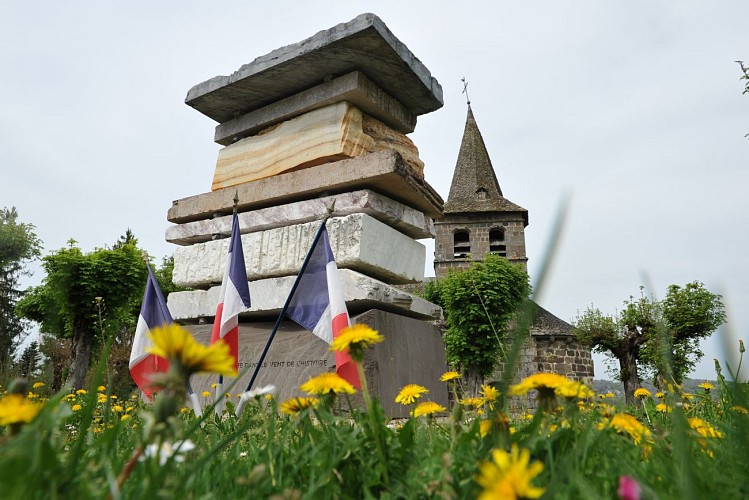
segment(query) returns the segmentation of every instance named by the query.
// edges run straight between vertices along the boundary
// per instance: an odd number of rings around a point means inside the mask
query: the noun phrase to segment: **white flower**
[[[275,395],[277,389],[273,384],[262,387],[260,387],[244,392],[239,396],[240,400],[237,405],[235,413],[238,418],[241,415],[243,410],[246,403],[252,399],[259,399],[261,396],[269,394],[271,395]]]
[[[158,455],[160,467],[161,466],[165,465],[169,458],[173,458],[175,462],[184,462],[184,456],[182,455],[196,448],[193,442],[189,440],[185,440],[183,441],[175,441],[174,443],[166,442],[162,443],[160,448],[155,444],[151,444],[147,446],[144,452],[144,456],[141,456],[141,461],[147,458],[151,458]]]

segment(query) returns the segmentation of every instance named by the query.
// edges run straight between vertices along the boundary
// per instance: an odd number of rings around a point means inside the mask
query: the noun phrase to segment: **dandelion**
[[[490,410],[494,410],[494,406],[499,396],[499,391],[491,385],[482,385],[481,388],[482,399],[484,403],[488,406]]]
[[[125,414],[123,414],[120,418],[121,421],[126,421],[132,418],[131,414],[127,413]]]
[[[443,373],[440,378],[439,380],[443,382],[448,382],[457,379],[458,379],[462,376],[456,371],[448,371],[444,373]]]
[[[32,388],[36,390],[37,389],[39,389],[44,387],[47,385],[43,382],[37,382],[33,384]]]
[[[26,398],[21,394],[10,394],[0,398],[0,426],[6,426],[14,424],[19,424],[31,422],[42,409],[42,405],[34,402]]]
[[[120,405],[115,405],[112,407],[113,411],[118,412],[118,413],[123,411],[125,409]]]
[[[659,403],[656,407],[656,411],[660,412],[661,413],[671,413],[673,408],[669,406],[664,403]]]
[[[574,398],[585,399],[594,397],[594,392],[584,384],[576,381],[570,381],[568,384],[560,386],[555,389],[555,394],[562,397],[569,398]]]
[[[655,397],[659,399],[663,399],[665,397],[665,393],[661,391],[657,391],[659,392],[656,392]]]
[[[104,392],[106,391],[106,387],[102,385],[101,385],[97,387],[97,391],[100,392]]]
[[[188,440],[176,441],[174,443],[166,442],[162,443],[161,446],[154,444],[148,445],[144,451],[144,455],[139,459],[142,460],[149,458],[158,457],[159,465],[163,467],[171,457],[176,462],[184,462],[184,454],[195,448],[195,444]]]
[[[201,395],[204,397],[210,397],[211,395],[212,394],[208,391],[202,391]]]
[[[484,488],[479,498],[484,500],[500,498],[507,499],[517,499],[521,498],[532,499],[538,498],[544,493],[544,489],[531,485],[532,480],[543,471],[543,463],[536,461],[530,464],[530,452],[526,449],[519,451],[517,445],[513,444],[510,454],[503,450],[492,450],[492,461],[486,461],[479,465],[479,474],[476,478],[477,483]]]
[[[635,398],[640,399],[651,397],[651,395],[650,391],[642,387],[635,390],[634,393]]]
[[[608,422],[601,423],[598,427],[600,430],[610,428],[621,434],[628,434],[637,446],[643,439],[650,440],[650,431],[634,416],[624,413],[620,413],[612,416]]]
[[[569,378],[553,373],[538,373],[525,378],[518,384],[511,387],[509,393],[514,396],[525,394],[532,390],[544,391],[545,392],[551,391],[552,395],[555,390],[572,382]]]
[[[310,394],[320,395],[325,394],[334,394],[341,393],[354,394],[356,391],[352,385],[334,372],[327,372],[311,378],[300,387],[301,390]]]
[[[377,331],[364,324],[355,324],[341,330],[337,337],[333,341],[330,346],[330,351],[341,352],[348,351],[354,361],[361,361],[363,358],[363,350],[370,346],[383,341],[384,339]]]
[[[422,386],[415,384],[409,384],[404,386],[395,398],[395,402],[405,405],[409,405],[415,403],[417,399],[421,398],[421,395],[429,393],[429,390]]]
[[[105,394],[98,394],[97,401],[99,403],[104,403],[108,400]]]
[[[76,394],[80,396],[88,394],[86,393],[88,392],[84,389],[80,389],[76,391]]]
[[[447,409],[435,402],[427,401],[418,404],[413,411],[413,417],[426,416],[430,416],[436,413],[443,412]]]
[[[72,411],[75,412],[80,411],[82,408],[83,407],[79,404],[74,404],[71,408]]]
[[[492,426],[492,422],[489,420],[484,420],[480,421],[479,429],[480,435],[482,438],[489,434],[491,430]]]
[[[476,397],[472,397],[470,398],[464,398],[460,400],[460,404],[464,406],[475,407],[479,407],[483,405],[485,401],[481,398]]]
[[[279,405],[281,412],[291,415],[296,415],[308,408],[316,406],[319,402],[319,398],[303,397],[295,397],[287,400]]]
[[[689,426],[704,438],[723,438],[723,433],[717,430],[709,423],[699,418],[695,417],[690,417],[688,420]]]
[[[188,377],[192,373],[207,372],[230,376],[236,376],[237,372],[234,366],[235,360],[230,354],[228,344],[224,342],[217,342],[207,347],[197,342],[188,330],[175,324],[156,328],[149,333],[154,345],[149,349],[150,353],[170,360],[170,364],[182,369]]]
[[[715,389],[715,386],[709,382],[706,381],[698,385],[698,387],[703,389],[707,392],[711,392],[710,391]]]

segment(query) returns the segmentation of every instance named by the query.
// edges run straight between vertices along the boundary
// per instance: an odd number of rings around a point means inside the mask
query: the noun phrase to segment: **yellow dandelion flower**
[[[659,403],[656,407],[656,411],[663,413],[671,413],[673,408],[669,406],[664,403]]]
[[[723,433],[714,428],[711,424],[699,418],[695,417],[690,417],[688,420],[689,426],[698,433],[701,437],[706,438],[723,438]]]
[[[655,397],[659,399],[663,399],[665,397],[665,393],[663,391],[659,391],[655,393]]]
[[[120,405],[115,405],[112,407],[113,411],[117,412],[121,412],[125,409]]]
[[[715,386],[709,382],[706,381],[698,385],[698,387],[703,389],[706,391],[714,390],[715,388]]]
[[[74,412],[80,411],[82,408],[83,407],[79,404],[76,404],[71,407],[71,410]]]
[[[458,379],[461,377],[460,373],[456,371],[448,371],[444,373],[443,373],[440,378],[439,380],[443,382],[448,382],[453,380]]]
[[[460,400],[460,404],[467,406],[478,407],[483,406],[484,402],[483,398],[476,397],[473,397],[469,398],[464,398]]]
[[[568,384],[562,385],[555,389],[555,394],[562,397],[569,398],[574,398],[585,399],[594,397],[594,392],[584,384],[576,381],[570,381]]]
[[[342,352],[348,350],[352,356],[361,352],[366,348],[370,346],[383,341],[384,339],[377,331],[364,324],[355,324],[341,330],[337,337],[333,341],[330,346],[330,351]]]
[[[600,429],[611,428],[621,434],[626,434],[630,436],[636,445],[640,444],[643,440],[650,441],[650,431],[634,416],[624,413],[619,413],[612,416],[608,422],[603,422],[597,427]]]
[[[32,387],[34,390],[39,389],[44,387],[47,385],[43,382],[35,382]]]
[[[512,386],[509,391],[510,395],[516,396],[525,394],[532,390],[545,391],[554,391],[558,388],[573,382],[565,376],[553,373],[537,373],[525,378],[518,384]]]
[[[500,498],[505,499],[533,499],[538,498],[544,493],[544,489],[531,484],[534,478],[543,471],[543,463],[536,461],[530,464],[530,452],[526,449],[519,451],[517,445],[513,443],[511,453],[496,449],[492,451],[492,460],[483,462],[479,466],[479,475],[475,478],[478,484],[483,487],[483,491],[479,497],[480,500],[488,500]]]
[[[693,401],[695,397],[693,394],[689,393],[684,393],[682,396],[682,398],[686,401]]]
[[[642,399],[646,398],[651,397],[651,395],[650,391],[645,388],[642,388],[642,387],[635,390],[634,393],[635,398]]]
[[[606,398],[610,399],[614,398],[614,394],[610,392],[607,392],[605,395]]]
[[[116,400],[119,399],[117,395],[111,395],[108,397],[112,400]]]
[[[211,395],[212,394],[208,391],[202,391],[201,395],[204,397],[210,397]]]
[[[404,386],[395,398],[395,402],[405,405],[409,405],[414,403],[420,398],[422,394],[425,394],[429,393],[429,390],[422,386],[415,384],[409,384]]]
[[[190,412],[191,411],[190,409],[186,407],[182,407],[181,409],[180,407],[180,413],[185,414]]]
[[[481,385],[481,392],[482,396],[485,401],[496,401],[499,395],[499,391],[491,385]]]
[[[334,372],[327,372],[311,378],[300,387],[301,390],[310,394],[319,395],[333,393],[342,393],[355,394],[355,388],[348,382]]]
[[[41,410],[43,405],[34,402],[26,398],[20,394],[10,394],[0,398],[0,426],[5,426],[18,423],[27,423],[33,420]]]
[[[67,401],[73,401],[77,399],[77,396],[74,394],[69,394],[64,397],[64,399]]]
[[[155,328],[150,334],[154,346],[148,352],[169,360],[181,367],[189,374],[203,372],[215,373],[230,376],[236,376],[235,361],[229,352],[229,345],[223,341],[215,343],[209,346],[205,346],[197,342],[188,330],[176,324],[171,324],[166,326]]]
[[[104,392],[106,391],[106,387],[102,385],[101,385],[97,387],[97,391],[100,392]]]
[[[614,406],[603,403],[598,403],[598,407],[602,414],[606,417],[610,417],[616,413],[616,409]]]
[[[279,405],[281,412],[291,415],[296,415],[308,408],[316,406],[319,402],[319,398],[307,397],[298,397],[294,398],[291,398],[287,400]]]
[[[480,435],[482,438],[489,434],[491,430],[492,426],[492,422],[489,420],[482,420],[479,425],[479,429]]]
[[[130,419],[132,418],[131,414],[127,413],[124,413],[120,418],[121,421],[125,421]]]
[[[27,397],[29,399],[33,399],[31,400],[38,398],[38,395],[33,392],[28,392]]]
[[[99,403],[103,403],[107,401],[108,400],[105,394],[98,394],[97,401]]]
[[[428,401],[417,404],[413,411],[413,417],[425,416],[429,416],[437,413],[446,411],[446,408],[434,402]]]

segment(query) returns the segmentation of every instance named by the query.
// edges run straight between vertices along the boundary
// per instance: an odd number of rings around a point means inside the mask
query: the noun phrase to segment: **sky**
[[[662,299],[668,285],[700,280],[710,290],[725,296],[728,326],[701,344],[706,356],[690,376],[714,379],[713,358],[728,360],[737,352],[737,338],[749,341],[748,201],[749,103],[736,59],[749,61],[749,2],[738,0],[715,2],[680,1],[458,2],[433,1],[207,2],[166,0],[158,2],[3,2],[0,8],[0,206],[16,206],[22,221],[34,224],[47,252],[63,247],[73,237],[85,251],[111,244],[130,227],[146,250],[157,258],[172,254],[175,247],[164,240],[171,201],[209,191],[219,146],[212,141],[215,122],[184,104],[186,93],[194,85],[218,75],[227,75],[255,58],[367,12],[376,13],[442,84],[445,107],[420,117],[411,138],[419,149],[427,181],[446,199],[467,114],[461,78],[468,79],[471,104],[505,197],[530,210],[526,238],[530,277],[536,279],[561,201],[569,196],[567,219],[538,303],[568,322],[591,304],[609,314],[621,309],[623,302],[646,285],[646,292]],[[38,284],[44,275],[34,263],[28,285]],[[427,241],[427,275],[432,275],[433,244]],[[606,377],[600,355],[596,360],[596,378]]]

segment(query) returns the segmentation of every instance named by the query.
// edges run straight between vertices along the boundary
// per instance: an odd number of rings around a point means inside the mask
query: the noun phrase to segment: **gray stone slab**
[[[371,310],[352,318],[352,322],[366,324],[382,334],[385,340],[365,352],[365,376],[372,395],[380,399],[387,415],[392,418],[406,417],[411,408],[395,403],[394,398],[404,385],[413,383],[425,386],[430,392],[421,399],[434,401],[447,407],[447,385],[437,380],[446,369],[444,346],[439,330],[429,323],[378,310]],[[261,387],[271,384],[277,388],[276,399],[281,402],[291,397],[305,396],[298,387],[314,375],[335,370],[334,357],[325,342],[290,321],[283,321],[260,369],[254,387]],[[273,326],[273,322],[242,322],[239,326],[239,376],[230,392],[232,401],[236,406],[237,396],[247,387]],[[216,381],[215,375],[194,376],[191,383],[198,394],[205,390],[213,393],[209,386]],[[187,326],[199,342],[207,344],[210,340],[211,324]],[[356,395],[352,399],[353,404],[362,405],[362,399]],[[214,402],[212,396],[203,400],[204,405]],[[225,379],[226,388],[236,379]]]
[[[358,213],[339,218],[331,218],[327,222],[330,245],[339,268],[353,269],[392,284],[423,282],[426,253],[424,245],[365,214]],[[297,274],[317,232],[321,221],[280,227],[265,231],[249,233],[241,236],[248,280],[252,280]],[[179,286],[198,288],[221,283],[227,259],[229,239],[223,239],[177,248],[174,254],[173,282]]]
[[[173,201],[167,215],[169,222],[184,223],[232,213],[234,196],[239,196],[238,210],[242,212],[325,196],[364,189],[370,189],[422,212],[430,218],[441,218],[443,201],[439,194],[405,162],[397,152],[388,150],[286,173]]]
[[[320,32],[300,42],[277,49],[243,66],[229,76],[217,76],[195,86],[188,91],[185,103],[222,124],[237,117],[310,88],[338,76],[358,70],[366,74],[369,79],[417,116],[439,109],[443,105],[442,88],[424,65],[387,27],[375,14],[363,14],[350,21]]]
[[[434,224],[432,219],[421,212],[370,190],[359,190],[351,192],[281,205],[247,212],[239,213],[240,232],[244,234],[318,220],[333,206],[332,217],[339,217],[359,213],[364,213],[388,225],[414,239],[434,238]],[[215,218],[169,226],[166,231],[166,241],[183,246],[209,241],[219,237],[229,237],[231,232],[231,216],[221,216]]]
[[[339,274],[344,297],[350,314],[357,314],[369,309],[376,308],[419,319],[433,320],[442,318],[442,311],[440,307],[420,297],[402,291],[388,284],[352,270],[340,269]],[[296,277],[288,276],[264,279],[248,282],[252,304],[250,310],[239,316],[243,318],[266,318],[275,316],[280,312]],[[183,322],[197,322],[204,320],[212,321],[220,293],[220,285],[206,290],[197,290],[171,293],[168,297],[168,306],[174,319]]]
[[[416,124],[416,117],[401,104],[371,82],[363,73],[356,71],[321,84],[292,96],[273,103],[218,125],[215,130],[214,142],[227,146],[241,139],[255,134],[263,129],[325,106],[343,101],[348,101],[369,115],[381,121],[395,130],[407,134],[413,132]]]

